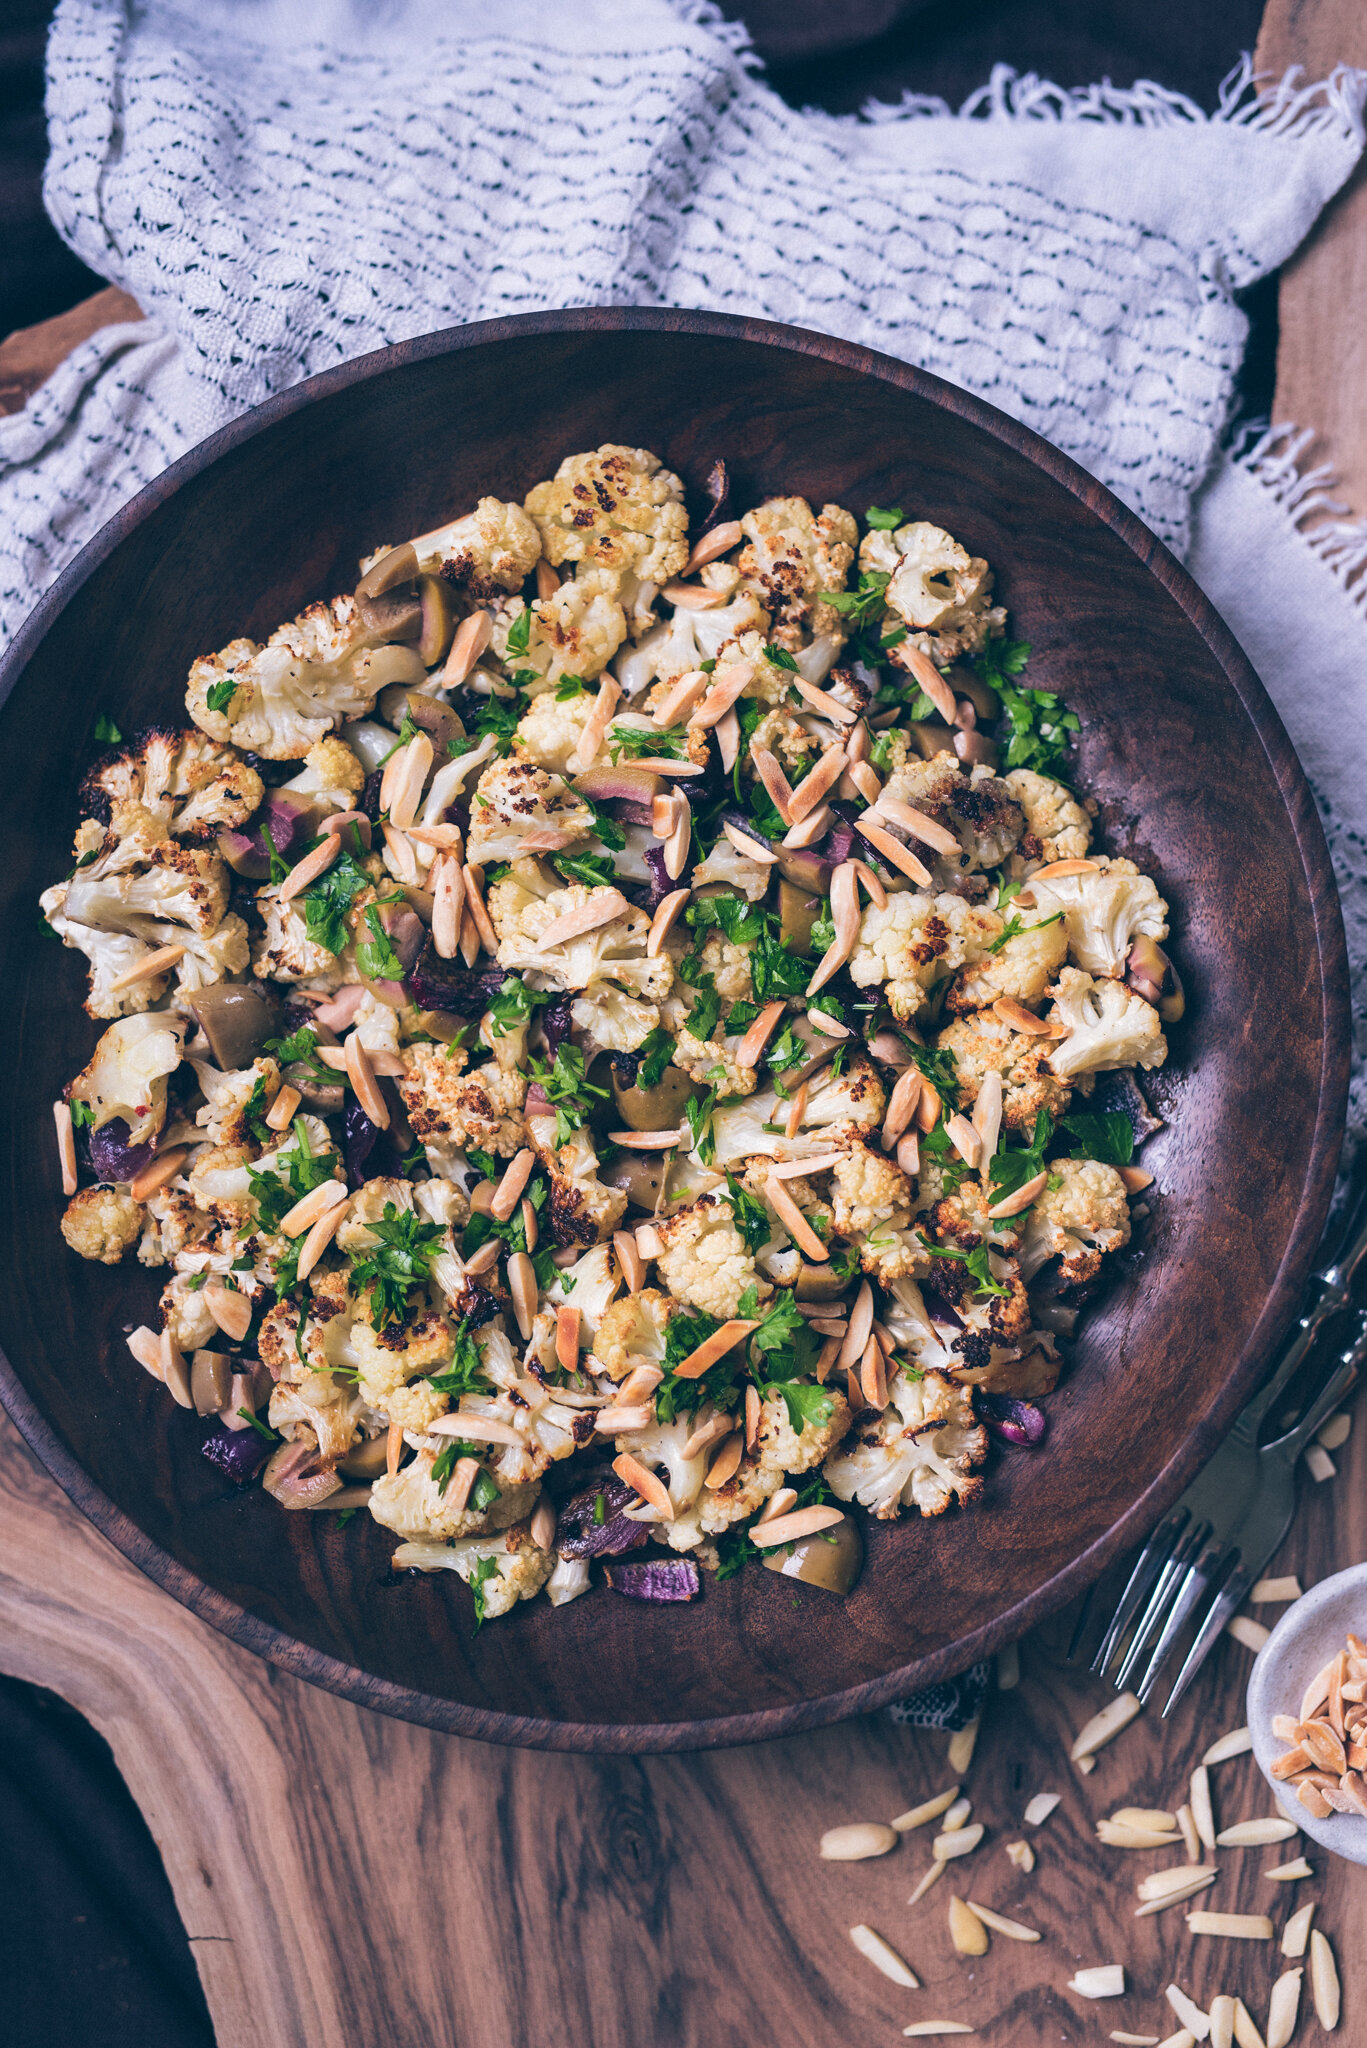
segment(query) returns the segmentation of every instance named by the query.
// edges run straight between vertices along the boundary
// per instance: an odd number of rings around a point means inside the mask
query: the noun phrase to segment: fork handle
[[[1338,1365],[1309,1408],[1292,1429],[1266,1446],[1264,1454],[1283,1454],[1290,1460],[1297,1458],[1356,1377],[1363,1358],[1367,1356],[1367,1316],[1363,1316],[1363,1328],[1356,1342],[1343,1353]]]

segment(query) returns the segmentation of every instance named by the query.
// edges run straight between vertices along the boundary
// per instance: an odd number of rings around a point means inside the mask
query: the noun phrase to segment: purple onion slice
[[[129,1126],[124,1119],[114,1118],[97,1129],[89,1129],[85,1139],[91,1169],[97,1180],[112,1183],[128,1183],[150,1164],[155,1155],[155,1145],[149,1142],[132,1145],[128,1144]]]
[[[637,1499],[637,1495],[614,1475],[599,1481],[577,1493],[561,1508],[555,1545],[559,1554],[568,1558],[617,1555],[640,1546],[648,1539],[647,1525],[628,1520],[621,1511]],[[603,1500],[603,1521],[594,1520],[598,1499]]]
[[[202,1455],[239,1485],[245,1484],[255,1478],[271,1455],[271,1445],[256,1430],[246,1427],[232,1432],[220,1419],[215,1418],[201,1446]]]
[[[993,1433],[1018,1447],[1035,1448],[1042,1442],[1047,1428],[1047,1419],[1043,1411],[1033,1404],[1013,1396],[978,1391],[977,1402],[982,1420]]]
[[[630,1598],[660,1603],[690,1601],[701,1593],[701,1582],[698,1568],[690,1559],[614,1563],[604,1567],[605,1577],[612,1589]]]

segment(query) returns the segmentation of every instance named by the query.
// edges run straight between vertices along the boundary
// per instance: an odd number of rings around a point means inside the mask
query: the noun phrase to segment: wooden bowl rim
[[[146,517],[220,457],[308,405],[377,375],[435,357],[537,335],[641,332],[715,337],[808,356],[879,380],[962,418],[1043,470],[1106,525],[1177,603],[1224,671],[1267,757],[1303,865],[1314,923],[1324,1024],[1323,1051],[1310,1161],[1296,1223],[1252,1335],[1211,1409],[1152,1483],[1106,1533],[1048,1580],[973,1633],[873,1680],[819,1698],[701,1721],[624,1724],[562,1722],[471,1707],[380,1678],[301,1642],[213,1588],[150,1538],[97,1485],[48,1424],[0,1349],[0,1399],[31,1450],[78,1508],[132,1563],[218,1632],[279,1668],[374,1711],[483,1741],[552,1751],[619,1754],[672,1753],[774,1739],[868,1712],[960,1671],[1054,1612],[1151,1528],[1208,1459],[1259,1380],[1301,1294],[1331,1201],[1346,1111],[1350,1039],[1350,995],[1344,930],[1335,879],[1317,809],[1293,746],[1266,691],[1229,629],[1196,583],[1144,523],[1080,465],[1012,417],[930,372],[851,342],[791,326],[713,312],[616,307],[551,310],[439,330],[350,360],[279,393],[200,442],[122,507],[67,567],[24,622],[0,663],[0,707],[6,702],[36,648],[76,591]]]

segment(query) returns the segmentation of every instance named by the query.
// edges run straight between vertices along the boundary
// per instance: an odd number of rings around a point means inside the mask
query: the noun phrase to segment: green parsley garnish
[[[552,864],[565,879],[572,883],[581,883],[589,887],[615,885],[617,880],[615,865],[609,856],[587,854],[575,855],[557,854],[552,856]]]
[[[556,1145],[563,1145],[587,1120],[590,1096],[606,1100],[609,1094],[608,1089],[586,1082],[584,1054],[581,1049],[565,1041],[558,1047],[553,1066],[548,1067],[545,1062],[534,1057],[529,1060],[529,1071],[541,1085],[548,1100],[556,1109]]]
[[[499,993],[490,1005],[489,1016],[489,1029],[494,1036],[501,1037],[530,1022],[537,1008],[553,1000],[553,992],[533,990],[522,981],[510,976],[505,980]]]
[[[332,1150],[313,1154],[303,1117],[296,1117],[294,1125],[294,1144],[282,1147],[275,1156],[272,1169],[262,1172],[248,1163],[249,1186],[263,1227],[273,1231],[290,1208],[314,1188],[333,1178],[338,1159]]]
[[[1009,1293],[1008,1288],[996,1281],[990,1270],[988,1246],[980,1245],[970,1251],[954,1247],[939,1247],[926,1243],[925,1248],[932,1257],[950,1259],[965,1265],[977,1293],[1002,1296]]]
[[[258,1416],[244,1405],[237,1410],[238,1415],[267,1442],[275,1444],[282,1440],[278,1433],[260,1420]]]
[[[904,523],[904,514],[902,508],[891,508],[869,507],[866,512],[865,519],[867,526],[874,530],[891,531]]]
[[[430,1376],[430,1383],[436,1391],[457,1397],[470,1393],[485,1393],[493,1390],[492,1384],[484,1374],[483,1365],[474,1339],[470,1331],[468,1318],[463,1318],[455,1334],[452,1364],[441,1372]]]
[[[399,1210],[395,1203],[386,1201],[381,1217],[366,1224],[367,1231],[379,1241],[373,1247],[348,1251],[357,1290],[367,1294],[375,1327],[381,1330],[404,1316],[410,1292],[428,1279],[431,1260],[439,1246],[443,1234],[441,1226],[423,1221],[414,1210]]]
[[[799,666],[789,651],[768,643],[763,650],[765,659],[771,667],[794,673],[800,673]]]
[[[379,908],[373,904],[366,908],[365,922],[372,936],[369,940],[360,941],[356,947],[356,958],[362,974],[369,980],[402,981],[404,973],[403,965],[382,922]]]
[[[956,1058],[952,1050],[914,1045],[904,1039],[913,1063],[925,1078],[930,1081],[951,1113],[958,1107],[959,1095]]]
[[[475,735],[482,738],[491,734],[497,739],[497,753],[506,756],[510,750],[512,738],[522,715],[522,706],[517,698],[498,698],[491,696],[482,701],[473,721]]]
[[[580,696],[588,694],[588,686],[582,677],[566,673],[561,679],[555,690],[555,700],[559,702],[568,701]]]
[[[524,608],[514,620],[508,631],[506,643],[506,651],[509,656],[523,657],[529,652],[532,617],[531,610]]]
[[[94,1124],[94,1108],[82,1100],[72,1097],[69,1104],[73,1126],[79,1128]]]
[[[1056,694],[1016,682],[1025,669],[1030,652],[1029,642],[1003,640],[990,643],[973,661],[980,676],[1001,697],[1003,713],[1010,735],[1005,752],[1005,768],[1026,767],[1049,777],[1063,773],[1072,734],[1081,728],[1078,716],[1065,710]]]
[[[644,1091],[658,1085],[673,1059],[676,1043],[663,1028],[656,1026],[637,1049],[639,1060],[636,1077],[636,1086]]]
[[[690,1132],[691,1148],[704,1166],[711,1165],[715,1158],[715,1139],[711,1129],[712,1115],[717,1102],[717,1090],[713,1086],[702,1099],[690,1097],[685,1105],[685,1115]]]
[[[346,919],[356,896],[370,885],[370,878],[349,853],[343,850],[327,871],[294,901],[304,914],[307,939],[336,956],[346,948],[349,936]]]
[[[452,1439],[445,1444],[434,1459],[430,1476],[437,1485],[439,1494],[444,1497],[457,1464],[463,1456],[478,1460],[486,1448],[467,1441]],[[482,1467],[473,1481],[467,1505],[471,1511],[481,1512],[500,1497],[500,1490],[490,1473]]]
[[[1007,921],[1001,934],[988,948],[988,952],[994,955],[1000,952],[1010,941],[1026,931],[1032,931],[1046,928],[1062,920],[1063,912],[1057,912],[1049,916],[1038,920],[1027,926],[1020,914],[1013,914]]]
[[[609,730],[608,737],[610,758],[614,766],[623,755],[632,760],[644,756],[684,762],[689,759],[687,730],[681,726],[664,729],[628,727],[615,724]]]
[[[626,843],[625,832],[621,824],[609,815],[604,808],[589,798],[585,797],[581,800],[588,806],[593,818],[593,834],[603,846],[613,851],[624,850]]]
[[[112,718],[102,712],[96,716],[93,729],[93,737],[96,742],[108,745],[118,744],[123,738],[122,732]]]
[[[1070,1135],[1079,1149],[1074,1155],[1120,1168],[1131,1164],[1134,1151],[1134,1131],[1129,1118],[1121,1111],[1106,1112],[1074,1112],[1062,1117],[1062,1126]]]
[[[216,713],[225,712],[237,692],[238,686],[231,677],[226,677],[211,684],[206,693],[206,703],[209,710]]]
[[[773,1226],[765,1205],[746,1190],[737,1178],[729,1172],[726,1176],[734,1222],[746,1245],[747,1250],[753,1255],[773,1237]]]
[[[1002,1142],[991,1164],[991,1197],[994,1202],[1015,1194],[1044,1169],[1044,1152],[1054,1135],[1053,1119],[1048,1109],[1041,1109],[1036,1117],[1029,1145],[1007,1148],[1004,1131]]]
[[[497,1561],[491,1557],[475,1560],[469,1581],[474,1600],[476,1634],[486,1617],[485,1597],[484,1588],[488,1581],[498,1575]]]

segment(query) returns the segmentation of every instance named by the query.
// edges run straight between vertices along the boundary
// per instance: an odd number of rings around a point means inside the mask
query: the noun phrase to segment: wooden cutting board
[[[945,1737],[871,1719],[757,1748],[673,1759],[605,1760],[503,1751],[382,1719],[287,1677],[217,1636],[126,1563],[73,1509],[0,1417],[0,1669],[60,1692],[105,1735],[159,1845],[201,1973],[220,2048],[715,2048],[730,2041],[807,2048],[896,2039],[914,2018],[958,2018],[1012,2048],[1098,2041],[1113,2029],[1167,2036],[1176,2024],[1161,1992],[1174,1979],[1204,2006],[1221,1989],[1241,1994],[1261,2023],[1282,1960],[1274,1945],[1192,1938],[1180,1909],[1135,1922],[1134,1883],[1170,1855],[1101,1849],[1091,1823],[1122,1804],[1174,1808],[1208,1742],[1241,1722],[1249,1653],[1226,1639],[1169,1725],[1146,1713],[1082,1776],[1067,1762],[1070,1737],[1109,1694],[1060,1660],[1070,1618],[1025,1640],[1020,1688],[992,1697],[964,1784],[987,1836],[916,1908],[906,1901],[930,1856],[926,1832],[907,1835],[890,1857],[848,1866],[820,1862],[822,1830],[850,1819],[885,1819],[950,1784]],[[1357,512],[1367,509],[1367,342],[1367,187],[1360,176],[1283,278],[1277,416],[1321,426]],[[1343,2040],[1367,2039],[1367,1986],[1352,1969],[1367,1953],[1367,1891],[1349,1867],[1314,1851],[1315,1877],[1285,1888],[1260,1877],[1286,1850],[1222,1852],[1220,1882],[1201,1904],[1283,1918],[1310,1897],[1344,1967]],[[1359,1433],[1339,1455],[1336,1481],[1311,1485],[1275,1569],[1313,1580],[1367,1555],[1367,1447]],[[1300,60],[1314,78],[1342,59],[1367,63],[1367,22],[1356,0],[1272,0],[1258,52],[1270,72]],[[113,290],[0,346],[0,409],[14,410],[79,339],[137,308]],[[946,1923],[954,1889],[1041,1931],[1035,1946],[994,1938],[985,1958],[955,1958]],[[924,1988],[904,1992],[878,1976],[847,1939],[855,1923],[870,1923],[909,1960]],[[1214,1772],[1221,1824],[1270,1810],[1250,1757]],[[1091,2007],[1064,1988],[1079,1965],[1124,1962],[1129,1994]],[[1063,1803],[1038,1832],[1021,1827],[1023,1805],[1038,1790],[1060,1791]],[[1012,1868],[1004,1844],[1028,1833],[1039,1862],[1029,1878]]]

